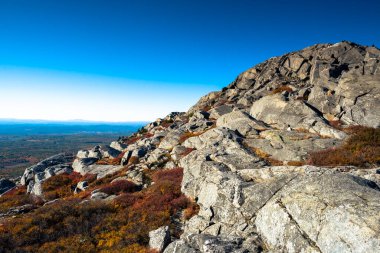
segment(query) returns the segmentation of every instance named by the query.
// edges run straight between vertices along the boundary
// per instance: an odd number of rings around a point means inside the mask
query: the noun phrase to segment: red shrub
[[[330,120],[329,123],[329,125],[337,129],[342,130],[342,128],[343,122],[339,120]]]
[[[164,181],[166,180],[171,181],[175,183],[181,183],[183,175],[183,168],[175,168],[173,169],[165,170],[161,170],[154,173],[152,176],[154,182]]]
[[[137,141],[141,139],[141,137],[137,136],[130,136],[132,137],[128,137],[127,141],[126,139],[126,144],[129,145],[133,144]]]
[[[127,180],[119,180],[100,188],[100,191],[106,193],[110,195],[112,194],[129,193],[139,190],[139,186],[138,188],[137,185]]]
[[[286,91],[290,93],[293,92],[293,89],[290,87],[286,85],[282,85],[284,86],[281,86],[273,90],[272,93],[273,94],[282,93],[280,92]]]
[[[97,175],[95,174],[87,173],[89,174],[85,174],[82,179],[81,181],[87,181],[88,183],[89,184],[93,182],[97,179]]]

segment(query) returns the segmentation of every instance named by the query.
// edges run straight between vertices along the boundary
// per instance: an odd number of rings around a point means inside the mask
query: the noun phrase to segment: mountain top
[[[61,153],[25,170],[19,185],[2,196],[0,208],[3,217],[1,229],[7,232],[0,235],[0,245],[9,245],[4,249],[75,251],[87,252],[102,251],[148,252],[152,250],[169,253],[178,252],[380,252],[380,178],[379,173],[380,155],[380,50],[375,47],[367,47],[344,41],[336,44],[318,44],[299,51],[272,58],[242,73],[229,85],[220,91],[208,93],[187,112],[176,112],[148,124],[136,133],[103,146],[97,146],[89,150],[80,150],[74,158]]]

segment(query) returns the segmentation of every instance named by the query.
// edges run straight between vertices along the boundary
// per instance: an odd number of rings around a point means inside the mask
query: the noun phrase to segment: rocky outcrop
[[[340,120],[344,123],[350,125],[355,124],[373,127],[378,127],[380,123],[379,106],[379,95],[380,67],[379,62],[380,50],[374,47],[366,47],[348,42],[341,42],[336,44],[320,44],[306,48],[300,51],[291,53],[278,57],[274,57],[254,67],[239,75],[237,79],[226,88],[219,92],[213,92],[201,98],[199,102],[189,110],[189,113],[205,108],[218,108],[221,103],[228,103],[228,107],[249,109],[256,100],[266,99],[255,105],[260,108],[251,108],[252,115],[261,115],[264,120],[276,117],[272,114],[267,116],[259,111],[271,112],[276,114],[282,114],[279,122],[271,121],[267,123],[286,124],[286,110],[290,109],[290,125],[295,124],[303,115],[322,123],[331,120]],[[268,104],[270,98],[266,96],[275,93],[281,94],[283,98],[275,97],[276,101]],[[291,105],[295,105],[298,110],[293,110]],[[276,112],[278,108],[282,113]]]
[[[273,58],[243,73],[231,84],[219,92],[214,92],[201,98],[199,102],[189,110],[190,120],[200,111],[206,111],[216,124],[216,128],[205,130],[203,134],[188,139],[172,151],[184,147],[192,150],[187,156],[179,158],[178,165],[184,168],[182,191],[197,202],[200,207],[200,212],[186,223],[181,238],[168,246],[165,252],[298,252],[380,252],[380,206],[378,202],[380,198],[378,169],[360,169],[352,167],[323,168],[311,166],[269,166],[268,158],[284,164],[296,161],[304,162],[310,153],[341,145],[347,136],[344,132],[334,126],[335,121],[343,126],[362,125],[372,127],[379,127],[380,50],[372,47],[363,47],[346,41],[332,45],[328,44],[316,45],[297,52]]]
[[[346,128],[357,125],[380,127],[380,50],[374,47],[366,47],[348,42],[334,44],[320,44],[278,57],[274,57],[244,72],[233,82],[222,90],[205,95],[186,113],[172,113],[147,125],[137,133],[123,141],[112,142],[110,146],[97,146],[90,150],[79,151],[72,165],[73,170],[82,174],[97,174],[98,179],[116,172],[121,172],[111,181],[130,180],[142,189],[154,183],[145,173],[150,170],[167,169],[182,167],[184,171],[181,191],[199,205],[199,213],[184,223],[182,235],[167,246],[170,238],[167,226],[150,232],[150,248],[169,253],[184,252],[380,252],[380,167],[359,168],[353,166],[331,167],[318,167],[306,165],[310,153],[337,147],[347,141]],[[45,178],[64,169],[65,162],[46,162],[26,170],[21,182],[27,186],[30,192],[39,192],[37,185]],[[91,201],[112,201],[116,196],[96,190],[91,193]],[[109,160],[119,162],[121,157],[120,165],[100,163]],[[77,185],[78,192],[86,189],[83,182]]]
[[[71,154],[64,153],[55,155],[44,160],[35,165],[32,166],[26,169],[21,179],[21,185],[26,185],[28,193],[30,193],[38,195],[42,195],[42,182],[46,179],[52,176],[64,173],[71,173],[72,171],[71,163],[74,157]]]

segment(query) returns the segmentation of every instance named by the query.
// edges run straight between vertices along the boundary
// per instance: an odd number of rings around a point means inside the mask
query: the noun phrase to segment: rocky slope
[[[335,44],[319,44],[263,62],[239,75],[235,81],[221,91],[211,93],[203,97],[187,113],[173,113],[146,126],[137,133],[123,140],[115,141],[108,146],[79,151],[72,164],[72,157],[62,154],[46,160],[26,170],[20,183],[28,186],[28,192],[43,196],[42,186],[45,180],[57,174],[77,172],[83,175],[96,174],[97,180],[116,174],[115,180],[127,179],[145,190],[153,184],[147,178],[147,171],[180,167],[184,169],[181,191],[199,204],[199,213],[181,225],[183,232],[180,238],[168,236],[169,231],[166,226],[151,232],[151,247],[167,253],[182,252],[380,252],[380,195],[379,140],[379,132],[375,131],[372,157],[358,166],[312,166],[309,155],[322,150],[337,150],[349,140],[352,127],[359,125],[378,129],[380,125],[380,50],[374,47],[364,47],[347,41]],[[113,200],[114,196],[94,190],[89,198]],[[81,182],[74,191],[86,191],[86,182]]]

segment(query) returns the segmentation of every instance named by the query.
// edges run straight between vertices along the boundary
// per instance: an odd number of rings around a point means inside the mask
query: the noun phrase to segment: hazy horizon
[[[86,0],[81,1],[17,0],[0,1],[0,26],[2,32],[0,36],[0,118],[56,120],[66,120],[78,119],[90,121],[120,122],[149,121],[164,117],[172,111],[187,111],[202,96],[212,91],[219,90],[233,82],[237,75],[251,67],[272,57],[298,50],[317,43],[334,43],[347,40],[366,45],[380,45],[380,34],[376,33],[380,3],[374,0],[360,1],[348,0],[343,3],[325,0],[309,2],[299,0],[259,1],[239,0],[179,1],[161,0],[124,1]]]
[[[40,119],[36,118],[36,119],[13,118],[0,118],[0,123],[58,123],[56,124],[62,123],[83,124],[88,124],[86,123],[93,124],[133,124],[148,123],[151,121],[97,121],[78,119],[58,120]]]

